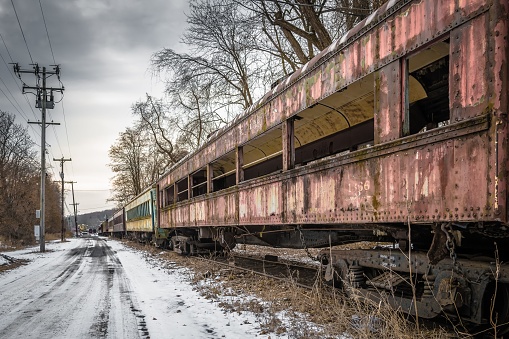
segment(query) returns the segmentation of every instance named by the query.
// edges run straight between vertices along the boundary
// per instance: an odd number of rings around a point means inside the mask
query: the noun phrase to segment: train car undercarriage
[[[321,251],[317,258],[323,266],[323,279],[334,286],[376,301],[385,300],[396,309],[424,318],[432,318],[442,315],[476,325],[509,323],[509,264],[505,263],[504,251],[498,252],[498,248],[502,249],[509,245],[509,231],[505,225],[497,224],[443,222],[432,224],[412,225],[409,237],[407,225],[345,225],[332,228],[324,225],[288,226],[284,227],[270,226],[181,228],[165,232],[169,237],[165,243],[168,248],[185,255],[205,254],[227,252],[238,244],[250,244],[274,247],[309,248],[328,248]],[[378,242],[382,245],[372,249],[352,250],[339,249],[333,246],[362,242],[360,241]]]
[[[348,293],[355,293],[376,301],[385,300],[392,306],[407,313],[424,318],[433,318],[441,314],[453,319],[458,319],[475,325],[507,324],[509,319],[509,266],[498,259],[482,256],[476,257],[461,255],[451,252],[451,257],[443,259],[432,265],[426,252],[404,252],[398,249],[381,248],[370,250],[327,250],[320,252],[321,263],[326,267],[324,278],[335,286],[344,287]]]

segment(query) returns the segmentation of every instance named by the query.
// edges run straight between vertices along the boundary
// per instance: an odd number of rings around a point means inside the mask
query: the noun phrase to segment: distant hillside
[[[100,225],[100,223],[106,219],[111,217],[116,209],[110,209],[108,210],[107,210],[78,215],[78,224],[85,224],[89,226],[91,228],[95,228],[95,227]]]

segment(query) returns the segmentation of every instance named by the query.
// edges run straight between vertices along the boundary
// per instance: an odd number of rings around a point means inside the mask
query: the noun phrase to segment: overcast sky
[[[146,93],[161,97],[163,85],[157,78],[152,77],[149,63],[151,55],[165,47],[179,49],[179,41],[186,24],[187,0],[40,0],[13,0],[18,17],[18,22],[11,0],[0,0],[0,33],[3,39],[0,43],[0,109],[15,114],[17,122],[29,128],[30,136],[40,145],[40,126],[28,125],[26,120],[37,121],[41,119],[40,109],[34,108],[34,95],[21,95],[21,80],[13,78],[11,61],[18,63],[22,69],[30,69],[32,61],[42,66],[48,66],[54,63],[43,19],[44,15],[55,60],[61,67],[61,80],[65,88],[64,99],[48,112],[48,120],[59,122],[61,126],[48,126],[47,133],[49,171],[59,181],[60,164],[52,158],[72,158],[72,162],[66,162],[64,166],[65,180],[78,182],[74,185],[76,201],[81,214],[113,207],[112,203],[106,201],[110,194],[112,173],[109,168],[108,150],[122,131],[134,121],[131,111],[131,105],[144,97]],[[24,74],[21,79],[29,86],[35,86],[35,75]],[[59,87],[59,82],[49,79],[48,86]],[[69,193],[65,201],[71,208],[72,199]]]

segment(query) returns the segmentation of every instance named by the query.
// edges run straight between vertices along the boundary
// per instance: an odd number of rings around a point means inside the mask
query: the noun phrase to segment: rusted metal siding
[[[486,42],[487,31],[486,22],[488,14],[484,14],[473,20],[455,29],[451,33],[450,76],[450,103],[451,121],[457,121],[479,115],[485,113],[489,105],[489,98],[487,97],[489,92],[487,78],[491,77],[486,68],[487,64],[487,40]]]
[[[494,116],[496,116],[496,122],[492,128],[495,134],[496,150],[495,154],[496,160],[494,171],[496,177],[494,182],[498,207],[496,211],[500,216],[504,216],[509,221],[509,194],[508,190],[509,180],[509,148],[508,144],[509,134],[508,118],[509,108],[508,96],[509,92],[508,84],[509,80],[508,69],[508,65],[509,45],[508,41],[509,19],[509,0],[499,0],[496,4],[495,9],[491,12],[489,32],[493,40],[488,42],[488,50],[496,52],[489,55],[489,61],[493,68],[492,79],[492,89],[490,93],[493,104]]]
[[[238,224],[238,193],[237,189],[230,189],[224,194],[219,194],[212,197],[208,202],[208,213],[207,217],[210,222],[206,222],[207,224],[212,225],[234,225]]]
[[[250,225],[277,224],[281,223],[283,215],[282,197],[283,197],[282,181],[259,185],[246,187],[239,190],[239,224]]]
[[[238,191],[235,187],[218,193],[210,194],[179,203],[170,208],[166,208],[159,211],[160,221],[159,227],[164,228],[183,227],[206,226],[215,226],[238,225]]]
[[[185,203],[180,205],[174,209],[174,216],[175,224],[181,226],[195,226],[191,224],[190,217],[190,205]]]
[[[488,128],[488,117],[483,117],[439,132],[432,131],[398,140],[391,143],[349,155],[336,156],[305,168],[299,168],[283,175],[278,174],[250,181],[205,200],[201,198],[189,201],[163,212],[167,221],[169,213],[174,213],[174,222],[161,227],[212,225],[323,224],[387,222],[424,222],[457,220],[468,221],[499,219],[494,212],[494,197],[489,179]]]
[[[401,137],[402,127],[402,112],[401,105],[402,101],[401,84],[401,72],[400,61],[397,60],[377,71],[375,77],[375,144],[391,141]]]

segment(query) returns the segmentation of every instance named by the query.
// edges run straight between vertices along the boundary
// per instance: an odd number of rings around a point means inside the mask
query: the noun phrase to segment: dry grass
[[[312,290],[297,287],[293,281],[282,282],[240,271],[190,257],[182,257],[175,253],[129,242],[129,246],[145,250],[160,258],[191,269],[189,274],[192,282],[201,295],[216,302],[227,312],[252,312],[260,325],[260,335],[273,333],[291,338],[406,338],[448,338],[453,337],[442,329],[431,330],[419,327],[405,314],[393,310],[387,302],[374,303],[356,296],[355,291],[348,297],[337,291],[321,285],[321,279],[317,279],[315,286]]]

